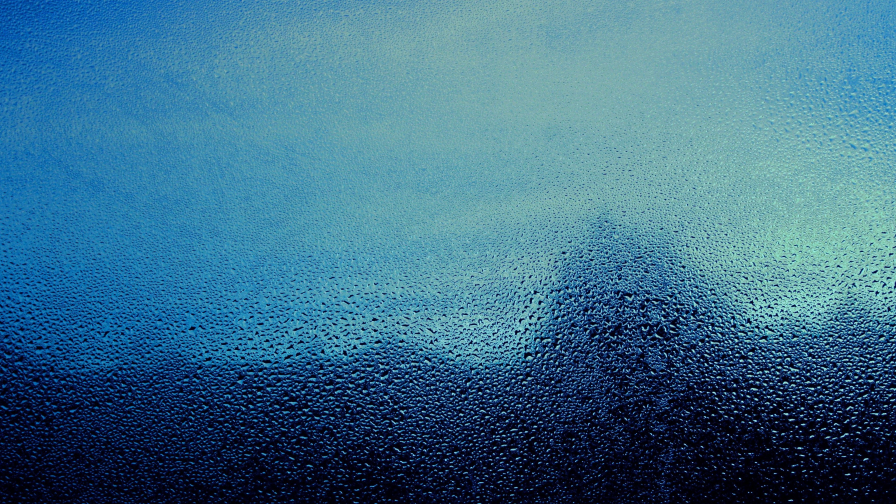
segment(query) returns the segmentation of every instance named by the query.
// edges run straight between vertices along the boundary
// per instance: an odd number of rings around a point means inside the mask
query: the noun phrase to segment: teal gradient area
[[[892,259],[894,231],[892,12],[883,4],[852,8],[752,3],[738,6],[696,2],[613,4],[391,4],[274,4],[38,6],[7,12],[14,34],[7,39],[3,118],[5,272],[53,279],[57,267],[73,281],[53,299],[77,302],[95,291],[87,276],[116,298],[133,296],[150,305],[174,295],[239,311],[227,282],[207,282],[208,276],[289,292],[275,303],[312,302],[281,277],[296,268],[310,285],[324,275],[336,276],[331,288],[351,294],[354,280],[399,285],[404,295],[428,303],[430,289],[477,293],[466,272],[495,288],[508,276],[536,285],[557,274],[551,254],[586,237],[598,216],[610,214],[645,234],[671,233],[673,247],[753,317],[779,324],[854,302],[882,315],[893,303]],[[343,267],[346,258],[366,263],[357,274],[315,270]],[[482,334],[487,346],[508,333]]]
[[[656,1],[343,1],[2,3],[0,38],[0,383],[9,436],[26,436],[24,452],[0,440],[0,462],[18,468],[0,492],[49,499],[28,478],[40,473],[26,456],[69,444],[91,464],[104,450],[22,422],[52,395],[28,373],[66,374],[76,383],[102,376],[173,376],[182,371],[292,376],[323,411],[344,411],[323,376],[344,369],[413,369],[414,358],[456,377],[477,368],[488,390],[535,416],[532,425],[558,425],[556,447],[573,431],[581,447],[595,431],[626,447],[625,421],[559,427],[558,417],[632,396],[664,406],[694,394],[729,417],[701,424],[713,441],[725,437],[711,429],[729,420],[750,432],[792,432],[780,426],[765,431],[742,419],[758,412],[814,430],[812,407],[793,413],[760,394],[775,384],[775,397],[807,397],[807,404],[846,401],[832,428],[882,433],[861,450],[831,434],[825,449],[768,434],[767,442],[879,465],[863,469],[805,467],[821,476],[809,482],[781,477],[784,457],[756,460],[751,482],[726,493],[748,499],[891,496],[896,477],[884,470],[893,451],[893,363],[896,339],[896,5],[890,2]],[[555,489],[557,494],[515,493],[482,482],[510,467],[521,468],[541,455],[513,451],[457,426],[455,445],[436,456],[419,447],[420,463],[483,452],[476,463],[463,458],[444,473],[482,472],[477,484],[407,475],[401,496],[420,501],[676,501],[675,495],[716,495],[673,470],[700,463],[700,434],[639,453],[643,463],[670,468],[662,478],[633,462],[607,458],[599,479],[633,485],[628,493],[556,476],[569,468],[506,484]],[[387,501],[393,494],[352,493],[314,457],[343,460],[326,440],[358,432],[354,423],[324,422],[306,410],[289,425],[314,426],[321,452],[292,457],[309,483],[290,494],[297,500]],[[659,329],[678,338],[638,352],[580,343],[610,338],[649,343]],[[388,383],[396,397],[416,397],[432,411],[467,402]],[[628,390],[618,376],[636,376],[634,353],[648,376],[669,386]],[[128,417],[128,396],[110,391],[111,410],[89,421]],[[375,417],[376,401],[366,396],[357,400],[358,426]],[[476,406],[463,414],[492,419],[514,408]],[[194,394],[225,405],[235,393],[226,387]],[[561,388],[561,398],[539,397],[539,376]],[[380,429],[402,441],[414,437],[396,420]],[[122,495],[108,488],[77,495],[112,502]],[[434,390],[451,379],[418,374]],[[150,425],[134,447],[162,432]],[[831,477],[856,494],[824,487]],[[131,488],[140,501],[165,499]],[[656,433],[675,431],[658,416]],[[578,458],[576,474],[592,474]]]

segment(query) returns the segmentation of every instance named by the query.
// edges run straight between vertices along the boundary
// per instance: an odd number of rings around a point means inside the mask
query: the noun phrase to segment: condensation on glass
[[[0,502],[884,502],[896,499],[896,374],[896,163],[894,139],[896,13],[891,2],[560,1],[334,2],[12,2],[0,8],[0,485]]]

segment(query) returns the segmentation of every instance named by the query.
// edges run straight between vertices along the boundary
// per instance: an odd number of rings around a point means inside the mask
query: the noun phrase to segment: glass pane
[[[896,16],[892,2],[768,1],[445,1],[4,2],[0,37],[0,502],[886,502],[896,499],[896,374],[896,135]]]

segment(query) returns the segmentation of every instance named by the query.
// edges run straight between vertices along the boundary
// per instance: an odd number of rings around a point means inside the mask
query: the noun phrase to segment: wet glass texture
[[[56,503],[233,502],[639,502],[891,502],[896,500],[896,5],[890,1],[640,0],[628,1],[105,1],[0,2],[0,501]]]

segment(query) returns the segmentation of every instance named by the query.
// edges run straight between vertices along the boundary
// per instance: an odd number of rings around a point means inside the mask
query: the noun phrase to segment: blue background
[[[0,467],[0,496],[9,501],[60,502],[236,501],[601,502],[883,501],[893,498],[896,319],[896,169],[894,163],[896,13],[889,2],[501,2],[73,2],[0,4]]]

